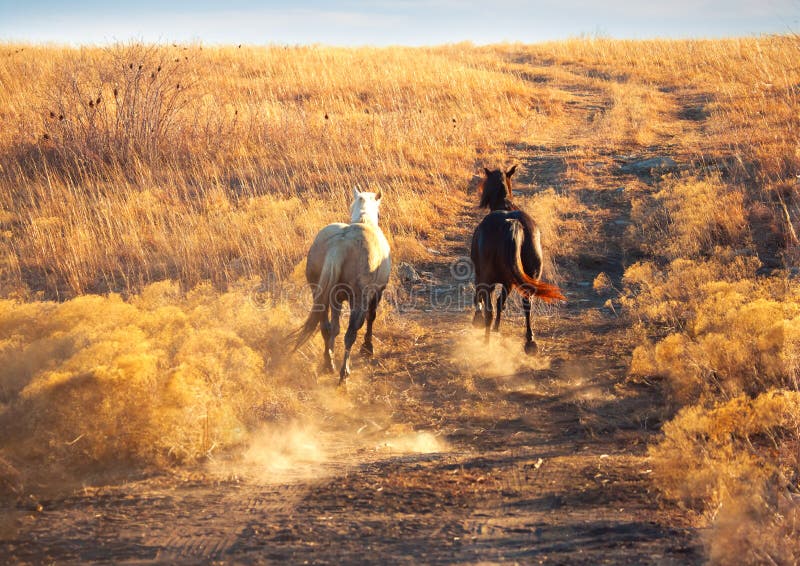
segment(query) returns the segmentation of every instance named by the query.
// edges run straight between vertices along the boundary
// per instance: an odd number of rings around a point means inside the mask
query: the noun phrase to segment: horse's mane
[[[498,210],[520,210],[510,199],[511,195],[503,179],[502,173],[499,175],[494,175],[488,176],[483,180],[479,208],[488,208],[493,211]]]

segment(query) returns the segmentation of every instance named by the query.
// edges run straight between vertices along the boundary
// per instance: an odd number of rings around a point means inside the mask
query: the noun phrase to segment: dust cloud
[[[523,372],[549,369],[551,362],[550,356],[540,354],[528,355],[524,350],[524,332],[517,332],[513,335],[505,335],[501,332],[492,332],[489,344],[485,343],[483,330],[468,329],[457,334],[450,355],[450,361],[463,372],[488,377],[510,377]]]
[[[305,479],[319,476],[323,464],[329,456],[320,438],[320,431],[311,425],[297,422],[288,426],[274,427],[265,427],[253,434],[248,447],[242,456],[242,463],[244,467],[254,479],[267,483],[283,482],[293,479]]]

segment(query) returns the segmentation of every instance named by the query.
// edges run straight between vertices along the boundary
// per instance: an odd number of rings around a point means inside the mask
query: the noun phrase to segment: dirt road
[[[302,436],[324,450],[324,457],[296,455],[279,473],[261,474],[259,460],[141,479],[42,501],[7,518],[0,534],[0,563],[132,562],[137,563],[440,563],[689,564],[703,561],[700,536],[683,513],[660,502],[652,481],[645,448],[659,430],[663,402],[656,387],[626,378],[630,337],[627,326],[592,288],[592,281],[602,270],[618,285],[624,262],[621,243],[630,202],[622,180],[609,172],[616,166],[610,159],[595,166],[604,181],[591,191],[573,191],[594,213],[605,244],[579,250],[562,283],[570,302],[557,309],[542,309],[535,323],[541,351],[533,360],[525,357],[520,313],[509,313],[491,350],[483,357],[473,352],[481,347],[480,333],[471,328],[469,310],[426,308],[426,297],[455,294],[451,265],[467,251],[468,236],[480,213],[466,204],[462,219],[429,265],[416,266],[426,273],[416,298],[390,320],[415,324],[425,330],[401,342],[384,339],[372,365],[357,356],[349,395],[361,412],[345,410]],[[518,185],[521,196],[560,180],[564,149],[519,147],[511,148],[511,156],[523,165]],[[384,395],[381,412],[357,401],[378,383]],[[334,378],[327,378],[323,393],[335,399]],[[603,101],[589,100],[584,111],[593,113]]]

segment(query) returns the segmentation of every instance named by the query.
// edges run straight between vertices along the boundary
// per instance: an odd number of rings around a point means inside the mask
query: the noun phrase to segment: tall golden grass
[[[800,167],[800,154],[798,150],[798,115],[796,111],[800,92],[800,69],[797,64],[800,42],[796,35],[714,40],[676,41],[662,40],[640,41],[623,41],[598,38],[576,40],[533,46],[530,51],[532,55],[597,73],[604,72],[611,81],[622,85],[632,82],[651,86],[651,90],[673,92],[683,95],[690,106],[682,115],[709,114],[715,116],[701,137],[693,141],[701,152],[729,153],[753,179],[766,184],[795,178]]]
[[[86,292],[135,290],[150,281],[173,277],[190,286],[207,279],[222,283],[271,271],[285,276],[299,260],[305,244],[321,224],[342,217],[354,184],[382,188],[388,196],[384,214],[389,232],[401,242],[429,239],[446,225],[448,215],[462,200],[478,155],[490,162],[504,159],[504,144],[515,138],[533,100],[539,102],[543,122],[551,109],[546,89],[535,88],[514,74],[500,72],[471,61],[460,48],[356,50],[312,47],[247,49],[132,45],[78,50],[7,45],[0,50],[0,98],[4,106],[0,159],[2,169],[3,293],[41,292],[48,297],[66,298]]]
[[[505,144],[521,139],[549,143],[578,127],[568,111],[578,89],[598,90],[608,103],[583,137],[588,145],[621,150],[666,142],[690,150],[701,163],[722,161],[781,200],[792,223],[798,211],[791,186],[800,167],[797,140],[797,41],[791,36],[739,40],[633,42],[592,39],[528,46],[469,47],[465,45],[426,49],[244,48],[126,45],[109,48],[70,49],[24,45],[0,46],[0,100],[5,108],[0,135],[0,227],[3,231],[0,277],[3,293],[67,298],[85,292],[135,290],[150,281],[175,277],[189,286],[208,278],[220,283],[273,271],[285,275],[298,260],[300,248],[320,222],[332,219],[345,204],[350,184],[380,185],[392,195],[385,215],[389,230],[403,242],[429,238],[442,228],[441,215],[457,206],[477,161],[495,162],[505,158]],[[701,135],[675,125],[679,112],[715,115]],[[278,238],[266,227],[288,221],[297,229]],[[688,106],[676,109],[666,93],[679,91]]]

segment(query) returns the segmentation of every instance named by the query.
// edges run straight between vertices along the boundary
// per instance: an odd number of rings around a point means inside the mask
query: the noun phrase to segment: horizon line
[[[551,38],[533,41],[513,40],[490,41],[484,42],[468,39],[434,43],[389,43],[385,44],[367,43],[303,42],[266,42],[260,43],[244,41],[237,42],[205,40],[200,38],[191,40],[147,40],[140,38],[113,39],[101,41],[80,42],[56,40],[30,40],[14,38],[0,38],[0,47],[17,46],[74,48],[98,48],[125,45],[134,45],[185,47],[200,47],[219,48],[223,47],[244,48],[299,48],[306,47],[329,48],[373,48],[377,49],[396,48],[433,48],[459,46],[486,47],[506,45],[535,45],[579,40],[590,41],[614,41],[637,42],[660,41],[718,41],[769,38],[800,38],[800,32],[788,31],[784,32],[755,32],[744,34],[716,35],[693,35],[679,36],[655,35],[648,37],[627,37],[601,33],[582,33],[555,39]]]

